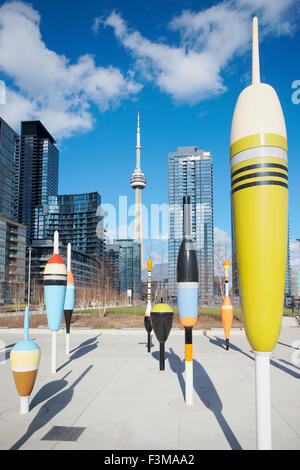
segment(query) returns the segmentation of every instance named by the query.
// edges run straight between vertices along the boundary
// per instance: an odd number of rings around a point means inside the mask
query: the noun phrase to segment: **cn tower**
[[[144,175],[141,170],[140,159],[140,150],[141,152],[140,137],[139,112],[138,115],[137,137],[136,154],[136,167],[134,171],[130,180],[131,187],[135,190],[135,241],[141,244],[141,269],[144,269],[144,256],[143,237],[142,214],[142,208],[141,191],[145,188],[146,184],[146,179]]]

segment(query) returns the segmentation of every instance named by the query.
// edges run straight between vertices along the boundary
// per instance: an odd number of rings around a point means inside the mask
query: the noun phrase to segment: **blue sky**
[[[289,143],[290,235],[292,240],[300,236],[299,200],[300,150],[299,134],[300,104],[292,103],[292,83],[300,78],[300,32],[298,27],[300,12],[299,0],[237,0],[213,1],[173,0],[129,1],[87,0],[83,3],[69,0],[42,0],[30,2],[0,2],[0,78],[6,82],[7,96],[6,105],[0,105],[0,113],[18,132],[21,119],[40,119],[57,139],[60,150],[60,170],[59,193],[99,191],[103,202],[118,206],[118,195],[127,195],[129,204],[134,203],[134,194],[128,183],[135,166],[136,124],[138,110],[141,116],[142,169],[147,179],[147,186],[142,195],[144,205],[167,203],[167,164],[168,152],[176,151],[176,147],[194,145],[211,152],[213,159],[214,183],[214,222],[216,227],[230,235],[230,200],[229,141],[231,121],[238,94],[250,83],[251,59],[251,18],[257,13],[260,24],[260,39],[261,79],[276,88],[285,114]],[[296,242],[292,241],[292,255],[296,266]]]

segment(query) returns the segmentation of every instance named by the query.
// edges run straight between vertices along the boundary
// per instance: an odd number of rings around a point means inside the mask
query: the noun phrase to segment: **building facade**
[[[0,118],[0,216],[8,219],[13,220],[15,216],[14,186],[15,170],[15,155],[19,137],[4,120]]]
[[[179,249],[183,236],[183,195],[189,195],[191,199],[191,223],[192,237],[196,247],[199,271],[199,295],[201,299],[208,299],[213,297],[214,259],[214,234],[213,211],[213,187],[212,158],[210,153],[200,150],[196,147],[179,147],[176,152],[169,153],[168,164],[168,187],[169,221],[168,258],[168,274],[169,298],[171,302],[175,302],[177,295],[176,273],[177,259]]]
[[[113,243],[109,243],[106,245],[105,256],[104,275],[105,281],[105,285],[109,290],[113,290],[117,293],[120,293],[120,245]]]
[[[26,249],[26,226],[17,223],[9,219],[0,216],[0,303],[21,303],[24,301],[25,291],[25,271]]]
[[[104,255],[104,235],[103,220],[100,213],[101,201],[100,195],[96,192],[91,193],[49,196],[45,205],[35,208],[34,231],[34,239],[53,239],[54,230],[58,230],[61,243],[66,246],[70,242],[73,249],[87,254],[99,260],[103,261]]]
[[[21,136],[16,149],[16,165],[15,188],[15,218],[18,222],[27,226],[27,241],[29,244],[34,237],[34,228],[35,208],[42,207],[48,202],[48,197],[57,195],[58,191],[58,178],[59,152],[55,145],[55,140],[40,121],[23,121],[21,124]]]
[[[119,293],[121,294],[131,290],[131,293],[134,300],[139,300],[141,293],[141,245],[133,240],[127,239],[122,239],[106,245],[106,252],[110,259],[110,262],[114,262],[114,273],[118,272],[118,279]]]
[[[101,263],[91,256],[72,247],[71,255],[72,265],[71,267],[75,282],[77,287],[84,287],[92,285],[96,285],[100,280],[101,283],[102,269]],[[31,248],[31,272],[32,286],[36,284],[43,285],[44,271],[45,267],[50,257],[53,253],[53,239],[48,240],[33,240]],[[67,245],[63,244],[60,239],[59,247],[59,251],[66,265],[67,263]]]

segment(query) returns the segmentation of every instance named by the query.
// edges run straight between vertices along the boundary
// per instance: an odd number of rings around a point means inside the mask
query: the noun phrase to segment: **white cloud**
[[[121,99],[128,98],[139,92],[142,86],[134,80],[132,72],[125,76],[121,73],[119,69],[111,66],[105,68],[96,65],[93,55],[86,54],[78,58],[75,63],[71,63],[64,55],[60,55],[48,49],[42,39],[39,26],[40,20],[40,14],[26,3],[15,1],[8,3],[4,3],[0,8],[0,71],[12,81],[14,87],[7,87],[7,104],[1,106],[1,114],[14,128],[21,120],[32,119],[41,119],[48,129],[57,137],[67,137],[76,132],[84,132],[92,128],[94,120],[90,110],[90,104],[94,102],[102,112],[118,105]]]
[[[251,19],[254,14],[259,14],[261,27],[260,34],[261,38],[266,34],[280,35],[292,33],[294,27],[289,17],[290,8],[295,4],[297,0],[226,0],[200,12],[184,11],[178,16],[172,19],[168,25],[171,30],[180,34],[180,41],[179,46],[166,44],[161,42],[153,42],[144,37],[140,32],[130,29],[120,14],[114,11],[105,20],[97,18],[94,24],[94,29],[98,30],[100,23],[112,27],[116,36],[123,46],[131,53],[135,60],[136,69],[141,72],[145,80],[153,81],[162,91],[171,95],[175,100],[192,104],[209,97],[222,93],[226,88],[223,82],[222,73],[231,60],[245,52],[250,47],[251,29]]]

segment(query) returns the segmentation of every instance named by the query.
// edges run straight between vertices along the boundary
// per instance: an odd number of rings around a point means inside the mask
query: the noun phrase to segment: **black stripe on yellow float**
[[[274,185],[281,186],[287,188],[288,188],[288,184],[285,183],[280,181],[272,180],[259,180],[261,181],[249,182],[251,183],[244,184],[232,189],[232,194],[239,190],[255,186],[264,185]]]
[[[277,168],[282,169],[288,172],[288,170],[287,166],[279,164],[273,163],[260,163],[258,164],[254,164],[250,165],[240,168],[232,173],[231,177],[233,178],[236,175],[242,172],[258,168]]]
[[[260,177],[270,176],[283,178],[287,180],[288,180],[288,176],[286,174],[279,172],[273,172],[270,171],[266,172],[259,172],[247,174],[240,177],[232,181],[232,186],[237,183],[241,181],[253,178]]]

